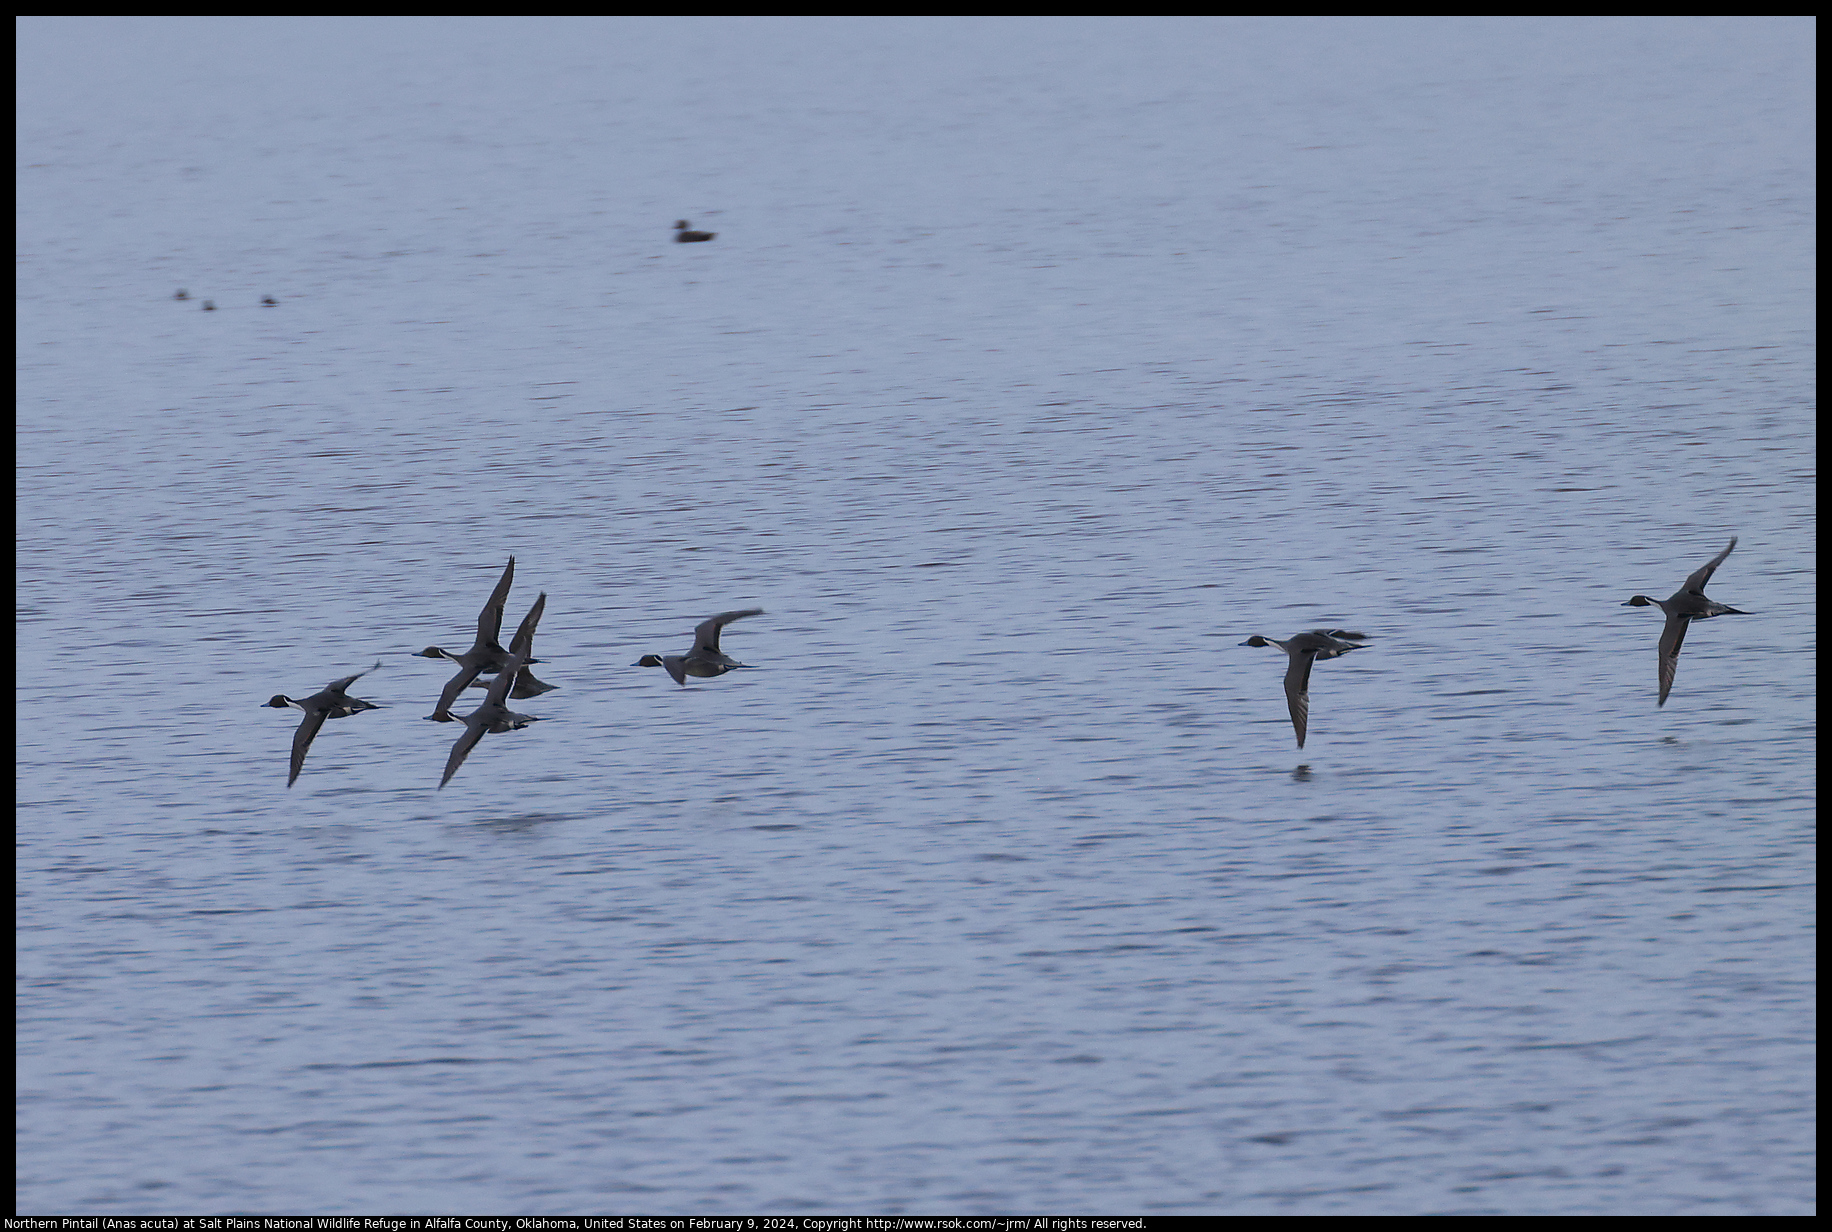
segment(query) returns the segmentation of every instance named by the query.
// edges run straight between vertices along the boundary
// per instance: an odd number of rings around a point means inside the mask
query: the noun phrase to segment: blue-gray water
[[[1812,23],[1795,19],[33,19],[21,25],[19,978],[21,1213],[980,1213],[1796,1215],[1810,1212]],[[541,724],[485,739],[446,791],[434,792],[455,729],[422,722],[449,671],[404,651],[464,644],[508,554],[519,562],[505,633],[543,590]],[[1737,535],[1710,593],[1750,613],[1694,628],[1668,706],[1655,708],[1657,613],[1621,601],[1667,593]],[[1277,652],[1237,644],[1322,624],[1369,632],[1370,648],[1316,668],[1308,748],[1294,749]],[[354,692],[388,708],[326,725],[292,791],[283,786],[296,713],[260,707],[370,665]],[[635,658],[684,648],[698,619],[752,605],[725,648],[757,669],[679,689]],[[712,244],[669,244],[677,217],[720,234]]]

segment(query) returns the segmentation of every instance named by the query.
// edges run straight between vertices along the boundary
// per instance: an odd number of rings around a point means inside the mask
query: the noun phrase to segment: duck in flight
[[[483,703],[468,716],[446,716],[451,720],[464,722],[466,730],[453,745],[439,788],[443,788],[453,777],[468,755],[486,733],[502,733],[521,729],[538,720],[536,716],[514,713],[505,704],[516,677],[526,663],[520,655],[512,655],[504,664],[491,685]]]
[[[478,619],[476,640],[471,648],[462,654],[456,654],[436,646],[429,646],[417,653],[417,657],[449,660],[459,665],[460,670],[446,685],[430,719],[447,722],[451,717],[450,707],[465,689],[480,675],[498,673],[511,655],[498,642],[507,596],[513,581],[515,560],[512,556]],[[523,669],[517,680],[517,698],[534,696],[557,687],[545,684]],[[531,654],[533,629],[524,621],[528,641],[523,651],[526,664],[541,662]]]
[[[381,665],[379,659],[370,669],[333,681],[323,690],[303,700],[292,699],[283,694],[276,694],[264,705],[275,708],[296,708],[306,715],[296,732],[292,748],[290,770],[287,786],[291,787],[299,776],[309,747],[327,719],[348,717],[362,712],[382,708],[372,703],[348,696],[345,690],[358,679]]]
[[[676,234],[673,239],[678,243],[703,242],[714,239],[717,233],[699,231],[690,229],[690,223],[686,220],[680,220],[675,224]]]
[[[1674,682],[1678,656],[1690,623],[1728,614],[1749,614],[1709,598],[1703,591],[1715,571],[1736,547],[1738,540],[1734,536],[1724,550],[1687,578],[1678,591],[1664,601],[1643,595],[1632,596],[1623,606],[1657,606],[1665,613],[1666,619],[1658,645],[1658,706],[1664,706]]]
[[[1257,647],[1274,646],[1287,653],[1289,662],[1284,684],[1298,748],[1303,749],[1306,737],[1309,709],[1308,686],[1313,663],[1334,658],[1365,647],[1358,643],[1372,640],[1367,634],[1336,629],[1320,629],[1299,633],[1284,641],[1254,635],[1239,645]]]
[[[663,667],[678,685],[685,686],[687,676],[706,678],[717,677],[733,669],[752,667],[728,657],[720,649],[720,632],[725,625],[733,621],[764,613],[762,608],[727,611],[711,617],[695,627],[693,648],[684,655],[644,655],[633,666]]]
[[[509,654],[511,658],[520,657],[525,663],[535,661],[532,657],[532,644],[534,633],[544,611],[546,595],[543,591],[519,627],[510,645]],[[524,667],[518,675],[509,695],[518,700],[537,696],[560,687],[539,681]],[[425,717],[430,721],[449,722],[462,721],[447,709]],[[475,689],[487,689],[493,687],[495,680],[478,678],[472,681],[469,687]]]

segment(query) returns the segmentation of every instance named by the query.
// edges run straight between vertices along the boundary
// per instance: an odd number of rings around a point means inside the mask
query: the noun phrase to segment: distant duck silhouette
[[[277,306],[277,302],[272,296],[264,296],[261,301],[263,306]]]
[[[675,242],[682,243],[711,241],[717,233],[698,231],[690,229],[690,223],[686,220],[680,220],[674,225],[677,232],[674,238]]]
[[[1709,598],[1704,591],[1714,572],[1733,551],[1738,541],[1734,536],[1724,550],[1687,578],[1678,591],[1664,601],[1637,594],[1622,606],[1657,606],[1665,613],[1666,619],[1658,645],[1658,706],[1664,706],[1674,682],[1678,656],[1690,623],[1727,614],[1749,614]]]
[[[202,308],[203,311],[215,311],[216,307],[212,301],[208,299],[203,301]]]
[[[1372,640],[1366,634],[1338,629],[1319,629],[1296,634],[1284,641],[1254,635],[1239,645],[1257,647],[1273,646],[1288,654],[1288,668],[1284,682],[1290,715],[1299,749],[1305,746],[1309,709],[1308,684],[1314,662],[1335,658],[1364,647],[1356,643]]]
[[[179,301],[183,301],[189,299],[188,291],[181,288],[175,292],[173,299]]]

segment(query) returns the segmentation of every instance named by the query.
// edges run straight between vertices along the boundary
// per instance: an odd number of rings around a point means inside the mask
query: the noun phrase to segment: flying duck
[[[534,632],[544,611],[546,595],[543,591],[521,624],[512,640],[509,655],[522,657],[525,662],[534,662],[531,653]],[[510,697],[520,699],[535,697],[559,687],[539,681],[524,667],[517,675],[516,681],[511,690]],[[462,721],[448,710],[443,709],[425,718],[432,721],[447,722]],[[495,681],[480,678],[472,681],[469,688],[489,689]]]
[[[1688,577],[1678,591],[1665,601],[1637,594],[1621,606],[1659,606],[1667,617],[1658,644],[1658,676],[1659,688],[1657,706],[1664,706],[1674,682],[1678,657],[1689,623],[1728,614],[1750,614],[1711,599],[1703,591],[1715,571],[1734,549],[1738,541],[1734,536],[1723,551]]]
[[[370,669],[333,681],[323,690],[303,700],[292,699],[283,694],[276,694],[264,705],[274,708],[296,708],[305,714],[293,741],[288,789],[300,775],[307,751],[316,735],[328,718],[343,718],[381,707],[366,701],[347,696],[346,689],[364,674],[381,666],[379,660]]]
[[[1304,748],[1309,710],[1308,686],[1313,663],[1342,656],[1353,650],[1366,648],[1356,643],[1371,640],[1367,634],[1336,629],[1320,629],[1296,634],[1284,641],[1254,635],[1239,645],[1258,647],[1275,646],[1288,654],[1289,662],[1284,682],[1291,717],[1299,749]]]
[[[451,780],[470,752],[486,733],[501,733],[521,729],[538,720],[536,716],[518,714],[509,710],[505,703],[515,678],[525,662],[521,656],[511,656],[503,665],[491,685],[485,701],[468,716],[446,716],[464,723],[466,730],[453,745],[439,788],[443,788]]]
[[[719,649],[720,630],[729,622],[764,613],[762,608],[722,612],[697,625],[694,631],[694,646],[684,655],[645,655],[632,665],[648,667],[663,666],[677,684],[684,686],[688,675],[705,678],[717,677],[733,669],[750,667],[727,656]]]
[[[546,594],[542,591],[510,642],[510,656],[522,656],[527,663],[540,662],[532,656],[532,646],[535,630],[544,611]],[[509,697],[520,700],[538,696],[560,687],[539,680],[524,667],[518,675]],[[489,688],[489,682],[480,679],[472,681],[470,688]]]
[[[458,655],[436,646],[429,646],[415,655],[431,659],[446,659],[458,664],[461,669],[445,686],[431,719],[447,722],[450,707],[466,687],[480,675],[497,673],[511,655],[498,642],[507,596],[513,580],[515,560],[511,556],[501,578],[478,617],[477,638],[470,650]],[[535,696],[552,688],[528,675],[519,697]],[[526,654],[530,654],[533,629],[529,627]],[[531,664],[541,661],[528,656],[524,662]]]

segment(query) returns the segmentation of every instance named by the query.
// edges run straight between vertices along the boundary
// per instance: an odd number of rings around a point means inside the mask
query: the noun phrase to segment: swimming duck
[[[690,229],[690,223],[686,220],[680,220],[674,225],[677,232],[673,240],[678,243],[701,242],[713,240],[717,233],[699,231]]]
[[[176,291],[173,297],[174,300],[183,301],[189,299],[188,291],[181,288]]]
[[[261,301],[262,306],[277,306],[277,302],[272,296],[264,296]]]
[[[466,687],[481,674],[498,673],[511,654],[497,643],[507,596],[513,580],[515,560],[511,557],[500,580],[479,615],[476,640],[471,648],[462,654],[455,654],[436,646],[428,646],[415,655],[431,659],[447,659],[459,665],[460,671],[445,686],[431,719],[447,722],[450,707]],[[533,696],[552,688],[530,677],[521,696]],[[538,663],[538,659],[527,657],[526,664]],[[532,628],[529,628],[529,647],[531,651]]]
[[[290,772],[287,784],[289,789],[300,775],[307,750],[327,719],[348,717],[365,711],[382,708],[372,703],[347,696],[346,689],[364,674],[381,666],[379,659],[370,669],[333,681],[323,690],[303,700],[296,700],[277,693],[264,705],[274,708],[294,708],[302,711],[306,716],[297,730],[292,747]]]
[[[1689,623],[1728,614],[1750,614],[1711,599],[1704,594],[1704,589],[1715,571],[1734,549],[1739,540],[1734,536],[1723,551],[1687,578],[1682,586],[1669,599],[1661,600],[1637,594],[1621,606],[1659,606],[1667,617],[1658,645],[1658,674],[1659,688],[1657,706],[1664,706],[1674,682],[1678,657]]]
[[[729,622],[764,613],[760,608],[722,612],[702,622],[694,630],[694,645],[686,655],[645,655],[632,665],[648,667],[663,666],[677,684],[684,686],[688,675],[705,678],[716,677],[736,668],[747,668],[751,666],[740,663],[726,655],[719,649],[720,630]]]
[[[1313,663],[1342,656],[1353,650],[1366,648],[1356,643],[1371,640],[1367,634],[1337,629],[1320,629],[1296,634],[1284,641],[1254,635],[1239,645],[1256,647],[1275,646],[1288,654],[1289,662],[1284,682],[1291,717],[1299,749],[1304,747],[1309,709],[1308,685]]]
[[[518,714],[506,708],[505,701],[525,660],[516,654],[505,662],[492,683],[484,702],[468,716],[447,716],[465,724],[466,730],[453,745],[439,788],[443,788],[451,780],[470,752],[486,733],[502,733],[521,729],[538,720],[536,716]]]
[[[217,310],[213,302],[208,299],[204,299],[202,306],[202,311],[213,311]]]

